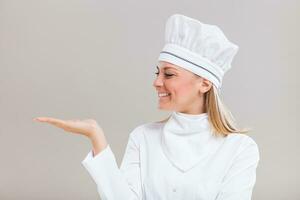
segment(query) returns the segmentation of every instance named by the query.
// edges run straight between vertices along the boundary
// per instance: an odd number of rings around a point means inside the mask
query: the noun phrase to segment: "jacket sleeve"
[[[111,149],[109,143],[105,149],[95,156],[93,156],[92,149],[88,154],[82,162],[82,164],[88,172],[96,184],[99,195],[102,200],[118,200],[122,199],[131,200],[138,200],[142,198],[141,189],[140,165],[139,150],[138,141],[133,137],[139,133],[141,128],[137,127],[130,133],[124,156],[121,165],[119,169],[116,161],[114,154]]]
[[[232,165],[225,176],[222,182],[220,191],[216,199],[217,200],[251,200],[252,193],[256,180],[256,170],[260,159],[259,150],[257,145],[253,139],[249,137],[249,139],[244,147],[234,160]]]

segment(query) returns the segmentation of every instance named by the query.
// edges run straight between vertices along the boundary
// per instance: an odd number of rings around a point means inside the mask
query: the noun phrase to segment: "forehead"
[[[160,61],[156,67],[159,71],[159,69],[165,70],[168,69],[172,69],[178,71],[180,71],[180,67],[177,66],[173,64],[167,62],[161,61]]]

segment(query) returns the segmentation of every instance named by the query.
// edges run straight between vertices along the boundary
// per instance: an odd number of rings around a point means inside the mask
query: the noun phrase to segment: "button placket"
[[[171,190],[173,194],[177,196],[178,195],[180,195],[180,190],[179,192],[180,186],[181,185],[183,180],[182,181],[182,177],[183,179],[182,174],[178,174],[175,176],[173,176],[173,180]]]

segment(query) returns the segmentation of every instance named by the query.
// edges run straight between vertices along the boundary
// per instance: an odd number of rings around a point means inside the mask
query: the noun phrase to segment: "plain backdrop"
[[[258,143],[261,158],[257,171],[257,180],[253,193],[253,200],[300,200],[299,181],[300,177],[299,118],[299,65],[300,5],[299,1],[283,0],[214,0],[150,1],[138,0],[134,1],[60,0],[0,0],[0,169],[0,200],[64,200],[99,199],[95,184],[81,163],[91,148],[90,142],[82,136],[68,133],[51,125],[32,121],[33,117],[46,116],[67,119],[79,119],[94,118],[102,127],[115,155],[119,166],[123,156],[129,133],[137,126],[144,123],[165,119],[171,112],[157,109],[158,98],[152,84],[155,77],[157,58],[164,44],[164,29],[167,18],[174,13],[180,13],[197,19],[205,23],[218,25],[229,39],[240,47],[239,51],[233,61],[231,70],[225,74],[221,92],[222,99],[237,120],[240,127],[249,127],[254,130],[248,134]]]

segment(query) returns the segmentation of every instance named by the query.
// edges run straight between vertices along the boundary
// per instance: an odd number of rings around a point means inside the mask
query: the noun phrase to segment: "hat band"
[[[214,66],[215,65],[205,58],[202,57],[188,50],[173,44],[166,44],[162,51],[160,53],[158,60],[163,61],[169,62],[173,64],[177,65],[190,71],[209,80],[218,88],[220,88],[222,83],[222,78],[223,74],[221,71],[217,71],[218,68]]]

